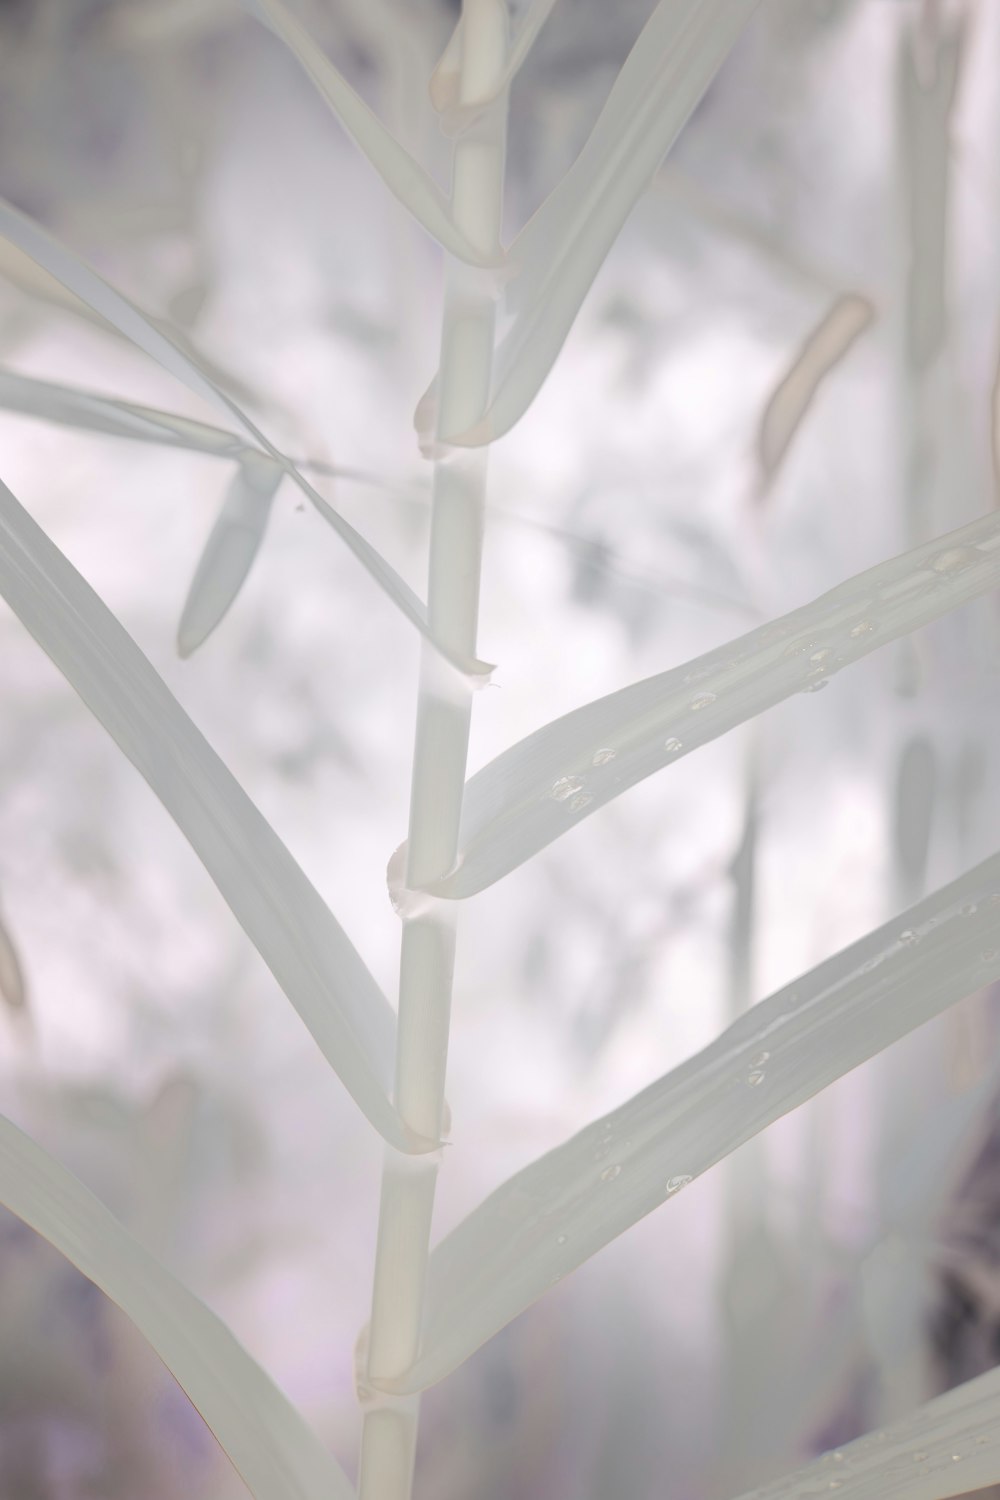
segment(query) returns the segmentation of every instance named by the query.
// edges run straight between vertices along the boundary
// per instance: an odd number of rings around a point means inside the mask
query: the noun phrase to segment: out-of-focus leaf
[[[636,783],[793,694],[823,687],[838,670],[1000,584],[1000,517],[992,514],[857,575],[814,601],[691,662],[629,686],[553,721],[507,750],[469,780],[464,798],[457,867],[443,880],[426,888],[441,896],[461,899],[487,887]]]
[[[355,1491],[342,1470],[289,1401],[216,1316],[147,1252],[84,1185],[9,1121],[0,1116],[0,1202],[56,1248],[128,1316],[192,1400],[256,1500],[352,1500]]]
[[[442,128],[449,134],[458,134],[484,109],[494,102],[510,85],[522,66],[555,5],[556,0],[532,0],[512,39],[505,67],[495,85],[475,100],[460,101],[459,91],[462,57],[463,22],[460,18],[431,77],[430,94],[432,103],[440,115]]]
[[[248,451],[246,442],[235,435],[209,425],[171,413],[21,375],[5,369],[0,369],[0,408],[68,427],[224,457],[236,457]]]
[[[912,896],[918,894],[924,878],[935,811],[937,772],[935,753],[932,744],[925,736],[915,736],[908,741],[900,758],[897,776],[895,803],[895,847],[900,872],[905,887]]]
[[[355,92],[313,39],[279,0],[243,0],[248,10],[281,40],[301,65],[308,77],[395,197],[444,248],[466,263],[479,267],[497,267],[503,263],[503,253],[490,254],[473,245],[454,223],[446,197],[422,167]]]
[[[867,299],[854,293],[840,298],[806,339],[765,407],[758,435],[758,456],[762,482],[772,479],[824,380],[841,361],[874,320],[874,308]]]
[[[394,1019],[387,1001],[341,927],[277,836],[181,708],[137,646],[80,575],[26,513],[7,488],[0,483],[0,594],[150,785],[202,861],[222,895],[329,1061],[370,1121],[390,1143],[405,1151],[427,1149],[430,1143],[414,1140],[389,1101],[394,1052]]]
[[[427,1316],[419,1359],[392,1389],[413,1392],[439,1381],[560,1279],[758,1132],[952,1004],[1000,977],[1000,854],[993,857],[752,1008],[704,1050],[504,1183],[445,1239],[431,1256]]]
[[[260,454],[248,453],[240,464],[198,564],[181,617],[178,632],[178,651],[183,658],[189,656],[219,624],[238,594],[262,542],[274,498],[284,474],[281,468]]]
[[[923,1405],[902,1420],[831,1453],[770,1484],[746,1493],[740,1500],[799,1500],[808,1496],[834,1496],[836,1500],[943,1500],[977,1491],[1000,1480],[1000,1370],[993,1370]]]
[[[755,10],[758,0],[660,0],[621,70],[596,125],[576,161],[511,246],[508,258],[515,274],[507,288],[507,307],[516,316],[500,348],[492,401],[480,421],[462,433],[442,432],[441,440],[460,446],[481,446],[507,433],[527,410],[550,371],[589,288],[633,206],[646,187]]]
[[[431,643],[436,645],[424,604],[375,548],[327,503],[286,456],[279,452],[234,401],[177,342],[41,226],[0,197],[0,236],[16,245],[138,347],[204,399],[223,406],[254,444],[277,462],[337,533],[391,600]],[[463,674],[477,676],[488,674],[491,668],[486,664],[449,653],[438,647]]]
[[[0,999],[14,1012],[24,1012],[27,1005],[27,991],[22,967],[13,939],[4,922],[0,916]]]

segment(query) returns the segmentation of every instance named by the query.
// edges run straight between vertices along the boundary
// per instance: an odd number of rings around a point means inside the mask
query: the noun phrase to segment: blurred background
[[[1000,201],[1000,8],[986,0],[766,0],[628,223],[535,407],[492,454],[481,651],[500,671],[475,705],[473,768],[560,712],[709,650],[890,555],[984,513],[995,503]],[[425,1398],[416,1493],[439,1500],[724,1500],[1000,1362],[1000,1068],[995,997],[981,993],[786,1118],[590,1262]],[[369,1303],[381,1150],[166,813],[5,606],[0,610],[0,1107],[70,1166],[236,1330],[353,1473],[358,1435],[351,1355]],[[443,1233],[507,1176],[705,1045],[739,1012],[997,848],[998,612],[983,600],[651,778],[465,907],[461,929],[449,1090],[453,1124],[436,1221]],[[281,46],[232,0],[4,0],[0,8],[0,189],[194,346],[285,451],[367,475],[319,482],[325,494],[422,592],[429,493],[411,414],[435,367],[443,266],[437,249],[395,206]],[[174,649],[179,609],[232,470],[225,460],[66,428],[0,409],[1,477],[108,603],[319,887],[388,994],[394,996],[400,926],[386,895],[385,863],[405,833],[418,648],[414,633],[290,486],[281,491],[263,550],[232,613],[190,661]],[[61,1258],[9,1217],[0,1222],[0,1497],[4,1500],[226,1500],[246,1494],[191,1408],[125,1320]],[[513,92],[507,229],[516,232],[573,159],[652,0],[560,0]],[[0,369],[217,422],[218,416],[0,246]],[[443,0],[301,0],[293,7],[356,86],[435,172],[447,159],[425,84],[458,12]]]

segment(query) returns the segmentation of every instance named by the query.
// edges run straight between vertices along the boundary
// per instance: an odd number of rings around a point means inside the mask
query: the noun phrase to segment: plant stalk
[[[406,1372],[419,1350],[434,1197],[440,1154],[408,1159],[387,1147],[383,1174],[371,1320],[359,1395],[365,1407],[359,1482],[360,1500],[410,1500],[420,1398],[377,1397],[376,1386]],[[403,910],[395,1090],[396,1107],[413,1132],[426,1139],[441,1140],[457,916],[453,903],[434,901]],[[412,777],[405,885],[414,889],[446,874],[455,863],[469,739],[472,687],[444,664],[433,646],[423,645]],[[473,658],[476,650],[486,477],[484,449],[439,456],[434,471],[427,607],[435,643]],[[453,262],[447,274],[438,383],[437,433],[460,431],[477,420],[489,402],[497,291],[490,277]],[[476,245],[491,253],[500,243],[507,103],[505,96],[455,144],[451,208],[456,223]],[[493,91],[503,71],[507,53],[507,0],[464,0],[461,99],[469,103]]]

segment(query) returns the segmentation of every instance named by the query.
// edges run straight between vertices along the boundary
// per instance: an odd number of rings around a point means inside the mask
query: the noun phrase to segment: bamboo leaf
[[[972,1493],[1000,1481],[1000,1370],[994,1369],[917,1408],[907,1417],[878,1432],[870,1434],[774,1482],[744,1494],[739,1500],[798,1500],[805,1496],[835,1494],[836,1500],[943,1500]]]
[[[700,1053],[503,1184],[444,1240],[431,1257],[427,1317],[420,1355],[410,1371],[386,1389],[414,1392],[442,1379],[557,1281],[757,1133],[854,1068],[965,996],[1000,977],[1000,854],[990,859],[752,1008]]]
[[[442,128],[449,134],[458,134],[508,89],[523,65],[541,30],[555,6],[556,0],[532,0],[513,37],[506,65],[497,82],[489,91],[473,101],[460,101],[459,84],[462,62],[463,20],[459,20],[431,78],[430,93],[432,103],[440,115]]]
[[[621,70],[596,125],[572,167],[515,240],[507,256],[515,274],[507,287],[507,306],[515,319],[498,352],[498,369],[491,404],[480,421],[464,433],[442,433],[442,440],[458,446],[482,446],[507,433],[527,410],[548,375],[593,280],[627,218],[749,20],[760,0],[660,0]]]
[[[249,451],[243,439],[215,427],[171,413],[103,396],[81,389],[31,378],[0,368],[0,408],[68,427],[224,457],[237,457]]]
[[[464,262],[477,267],[498,267],[504,258],[482,253],[454,224],[448,200],[425,170],[373,113],[280,0],[244,0],[248,10],[285,44],[360,150],[370,162],[395,197],[442,246]]]
[[[992,514],[856,576],[814,601],[691,662],[629,686],[553,721],[498,756],[468,781],[462,812],[458,864],[444,880],[427,888],[437,895],[460,899],[484,889],[641,780],[792,695],[824,686],[836,671],[1000,585],[1000,518]]]
[[[153,1257],[83,1184],[8,1120],[0,1116],[0,1202],[56,1248],[127,1315],[187,1393],[256,1500],[351,1500],[355,1492],[347,1477],[289,1401],[216,1316]]]
[[[772,479],[825,379],[842,360],[874,320],[874,308],[867,299],[855,294],[848,294],[838,299],[807,338],[797,353],[790,368],[776,388],[765,407],[758,435],[758,458],[762,480],[765,484]]]
[[[414,1140],[388,1100],[394,1053],[394,1019],[390,1007],[351,942],[290,854],[165,686],[143,654],[81,576],[25,512],[8,489],[0,483],[0,594],[151,787],[181,830],[326,1057],[369,1120],[390,1143],[405,1151],[427,1149],[430,1143]]]
[[[436,645],[423,603],[378,551],[324,500],[287,457],[279,452],[225,391],[162,329],[33,220],[0,198],[0,236],[16,245],[139,348],[205,400],[223,406],[255,446],[280,465],[325,520],[333,528],[391,600],[431,643]],[[490,665],[448,653],[438,647],[459,670],[469,676],[489,675]]]
[[[251,453],[241,461],[198,564],[181,617],[178,633],[178,651],[183,658],[189,656],[218,625],[234,601],[250,569],[262,542],[276,492],[283,477],[283,469],[260,455]]]

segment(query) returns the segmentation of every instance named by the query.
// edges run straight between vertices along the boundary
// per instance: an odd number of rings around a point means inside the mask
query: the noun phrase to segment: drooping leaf
[[[308,77],[395,197],[444,248],[466,263],[479,267],[497,267],[504,258],[482,253],[458,228],[453,220],[447,198],[424,169],[355,92],[309,34],[279,0],[243,0],[248,10],[280,39],[300,63]]]
[[[555,6],[556,0],[531,0],[526,13],[517,27],[511,42],[505,67],[495,85],[476,100],[461,101],[459,89],[462,60],[463,19],[459,20],[432,76],[430,86],[431,101],[441,117],[442,128],[451,135],[461,131],[508,88],[523,65],[541,30]]]
[[[354,1491],[345,1474],[290,1402],[217,1317],[145,1249],[83,1184],[8,1120],[0,1116],[0,1202],[56,1248],[127,1315],[189,1396],[256,1500],[352,1500]]]
[[[393,602],[427,639],[434,643],[424,604],[378,551],[329,505],[287,457],[279,452],[234,401],[177,342],[42,227],[0,197],[0,235],[16,245],[138,347],[204,399],[222,406],[257,448],[282,467]],[[457,657],[440,649],[464,674],[482,676],[491,670],[487,664]]]
[[[772,479],[823,382],[842,360],[874,320],[874,309],[868,299],[855,294],[848,294],[838,299],[798,350],[790,368],[775,389],[766,406],[760,424],[757,446],[761,479],[765,484]]]
[[[424,1150],[430,1143],[414,1141],[389,1101],[394,1051],[394,1019],[387,1001],[339,924],[277,836],[181,708],[135,643],[71,564],[26,513],[8,489],[0,483],[0,594],[148,783],[181,830],[326,1057],[367,1117],[386,1139],[403,1151]]]
[[[511,246],[507,257],[514,273],[507,287],[507,306],[514,320],[498,351],[498,366],[491,403],[480,421],[462,433],[442,432],[442,440],[460,446],[481,446],[507,433],[527,410],[550,371],[589,288],[629,214],[754,12],[759,0],[660,0],[621,70],[596,125],[576,161]]]
[[[835,1500],[943,1500],[972,1493],[1000,1481],[1000,1370],[992,1370],[919,1407],[906,1418],[826,1455],[786,1476],[743,1495],[738,1500],[798,1500],[807,1496],[833,1496]]]
[[[636,783],[793,694],[824,686],[839,669],[998,586],[1000,579],[1000,517],[992,514],[857,575],[809,604],[681,666],[629,686],[551,722],[497,757],[468,781],[463,807],[458,862],[451,875],[428,889],[441,896],[461,899],[487,887]]]
[[[238,594],[263,540],[273,501],[284,474],[281,468],[260,454],[248,453],[241,462],[199,561],[182,614],[178,631],[178,651],[183,658],[189,656],[219,624]]]
[[[224,457],[237,457],[249,450],[245,440],[208,424],[160,410],[21,375],[6,369],[0,369],[0,408],[68,427]]]
[[[952,1004],[1000,977],[1000,854],[990,859],[752,1008],[704,1050],[504,1183],[444,1240],[431,1256],[427,1316],[420,1357],[392,1389],[414,1391],[439,1381],[559,1280],[758,1132]]]

